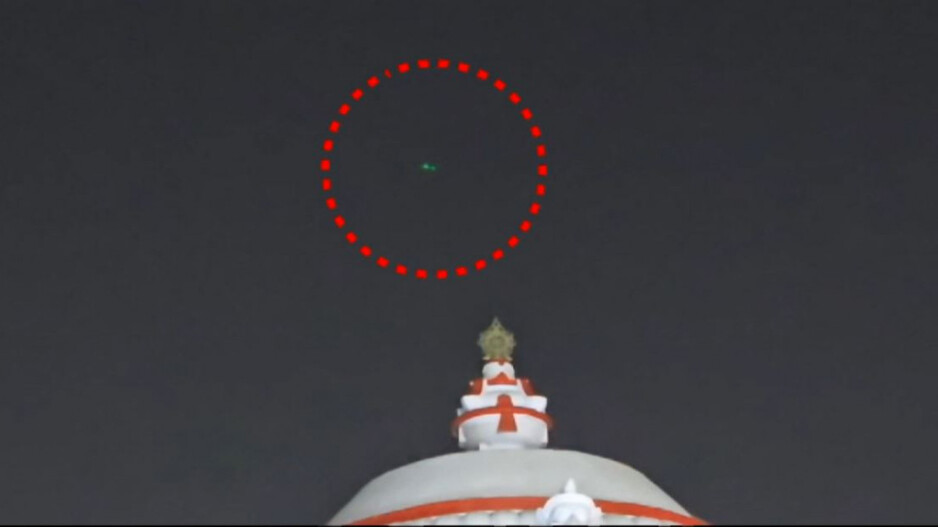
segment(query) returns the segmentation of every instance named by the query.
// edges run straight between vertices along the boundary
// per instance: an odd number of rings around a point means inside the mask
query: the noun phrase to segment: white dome
[[[577,482],[577,491],[595,500],[604,513],[603,524],[701,524],[701,520],[692,517],[677,503],[641,473],[627,465],[608,459],[575,451],[537,449],[533,450],[483,450],[449,454],[416,462],[385,473],[368,483],[328,524],[339,525],[360,522],[386,524],[457,524],[480,521],[479,515],[491,515],[496,524],[532,523],[535,510],[542,506],[572,478]]]
[[[579,452],[544,449],[553,420],[546,412],[547,398],[536,393],[529,379],[516,377],[511,361],[515,338],[496,319],[478,340],[484,351],[483,377],[470,381],[468,393],[462,396],[451,429],[460,446],[468,451],[419,461],[388,472],[372,480],[330,521],[331,525],[548,525],[580,523],[595,525],[698,525],[706,523],[693,517],[665,493],[635,469],[615,461]]]

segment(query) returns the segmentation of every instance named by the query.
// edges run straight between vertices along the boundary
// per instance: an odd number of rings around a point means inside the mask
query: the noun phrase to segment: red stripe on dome
[[[497,431],[499,433],[516,432],[518,428],[513,412],[509,410],[501,411]],[[515,406],[512,403],[510,395],[504,394],[498,396],[497,403],[497,408],[507,409],[511,409]]]
[[[514,415],[524,415],[542,420],[546,423],[549,430],[553,428],[554,423],[552,418],[548,414],[524,407],[514,406],[501,406],[502,400],[500,395],[499,400],[499,406],[488,407],[466,412],[454,419],[451,425],[452,436],[456,436],[460,425],[466,421],[477,417],[491,415],[503,415],[507,413]]]
[[[501,372],[496,376],[488,380],[488,384],[493,385],[516,385],[516,379],[509,377],[505,372]]]
[[[519,497],[496,497],[460,499],[424,504],[369,517],[349,523],[348,525],[383,525],[410,522],[437,517],[476,512],[515,511],[532,511],[543,507],[549,498],[545,497],[517,496]],[[707,522],[698,518],[655,507],[638,504],[595,499],[595,504],[606,514],[640,517],[689,526],[707,526]]]

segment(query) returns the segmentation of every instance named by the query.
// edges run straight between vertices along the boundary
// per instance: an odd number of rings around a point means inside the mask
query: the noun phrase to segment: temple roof
[[[541,506],[572,478],[576,481],[578,491],[596,500],[598,504],[611,503],[621,504],[623,510],[630,504],[636,510],[661,511],[662,519],[671,518],[672,523],[694,523],[695,518],[640,472],[624,464],[597,456],[574,451],[546,449],[526,450],[493,450],[471,451],[440,456],[416,462],[385,473],[369,483],[328,523],[332,525],[348,524],[389,513],[429,504],[473,500],[481,502],[488,498],[522,497],[543,498],[532,510]],[[527,509],[522,504],[515,509]]]
[[[472,524],[512,525],[566,523],[574,520],[607,525],[695,525],[705,523],[693,517],[645,476],[629,466],[601,457],[573,451],[545,449],[553,420],[546,412],[547,398],[535,392],[529,380],[516,377],[512,357],[516,342],[513,335],[496,319],[480,334],[478,342],[483,351],[482,377],[469,382],[469,392],[461,397],[451,429],[464,452],[425,459],[385,473],[368,483],[329,523],[333,525],[360,524],[430,524],[439,525]]]

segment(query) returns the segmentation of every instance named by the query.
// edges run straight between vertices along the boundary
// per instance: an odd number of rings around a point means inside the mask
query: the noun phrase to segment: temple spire
[[[516,343],[513,335],[495,318],[489,327],[479,335],[478,343],[482,350],[485,363],[482,369],[482,377],[469,382],[469,392],[461,398],[456,418],[452,424],[452,432],[458,439],[460,447],[469,450],[542,448],[546,446],[553,421],[546,412],[547,398],[536,393],[529,379],[516,377],[512,359],[512,353]]]

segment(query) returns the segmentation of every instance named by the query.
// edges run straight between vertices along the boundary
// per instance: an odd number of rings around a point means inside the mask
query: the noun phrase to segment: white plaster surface
[[[597,456],[569,450],[537,449],[533,450],[486,450],[455,453],[419,461],[388,472],[372,480],[342,509],[330,520],[329,525],[342,525],[373,516],[425,504],[459,499],[522,496],[554,496],[570,478],[575,479],[578,491],[595,499],[639,504],[659,508],[686,515],[687,511],[641,473],[625,464]],[[640,518],[622,517],[632,522],[645,523]],[[612,525],[613,518],[606,517],[604,523]]]
[[[490,512],[450,515],[436,517],[409,523],[396,523],[390,525],[421,525],[439,525],[443,526],[476,525],[536,525],[535,511],[503,511],[498,513]],[[604,515],[602,525],[631,526],[675,525],[659,520],[634,516],[616,515]]]
[[[484,415],[466,421],[459,428],[459,443],[460,447],[471,450],[476,449],[502,448],[513,449],[540,448],[546,446],[548,442],[548,431],[546,423],[538,418],[523,414],[518,414],[514,416],[517,429],[515,432],[497,432],[500,415]]]
[[[569,479],[562,492],[551,497],[541,508],[536,511],[536,524],[541,526],[554,525],[583,525],[596,526],[603,525],[602,520],[603,514],[601,510],[590,497],[577,491],[575,480]]]

